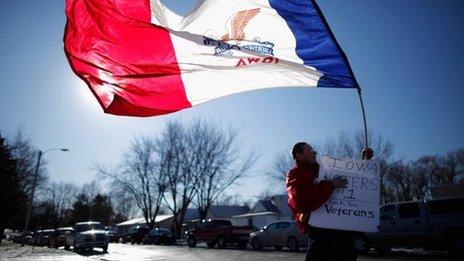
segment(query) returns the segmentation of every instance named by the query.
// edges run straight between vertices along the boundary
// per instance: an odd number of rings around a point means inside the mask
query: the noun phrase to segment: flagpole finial
[[[372,159],[374,155],[374,151],[370,148],[364,148],[361,152],[361,158],[364,160],[368,160]]]

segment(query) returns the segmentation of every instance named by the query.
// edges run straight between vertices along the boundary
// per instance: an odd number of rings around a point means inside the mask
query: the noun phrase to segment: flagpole
[[[367,127],[366,118],[364,105],[361,92],[361,88],[359,86],[357,89],[357,92],[359,99],[362,112],[363,119],[364,133],[364,148],[368,148],[368,144]]]

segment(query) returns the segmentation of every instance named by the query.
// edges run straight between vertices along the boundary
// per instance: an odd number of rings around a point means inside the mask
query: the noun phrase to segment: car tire
[[[73,251],[76,252],[80,252],[81,250],[82,249],[76,246],[76,242],[74,240],[73,245]]]
[[[354,240],[354,244],[358,254],[366,254],[368,253],[370,249],[370,245],[367,239],[364,235],[358,235],[360,236],[355,236]]]
[[[214,248],[216,244],[216,242],[212,241],[213,242],[208,242],[207,245],[208,248]]]
[[[66,242],[64,247],[65,249],[66,250],[70,250],[70,247]]]
[[[240,241],[238,244],[239,249],[246,249],[247,245],[247,241]]]
[[[104,246],[102,249],[104,250],[102,251],[106,253],[108,249],[108,245]]]
[[[222,249],[226,247],[226,241],[224,236],[220,235],[216,238],[216,240],[218,247]]]
[[[287,247],[288,247],[290,251],[295,252],[297,252],[299,249],[299,244],[296,238],[294,237],[289,237],[287,241]]]
[[[251,245],[254,250],[261,250],[261,243],[258,237],[253,237],[251,241]]]
[[[191,237],[188,237],[187,242],[188,246],[192,248],[196,246],[197,243],[195,238],[193,236],[189,236]]]

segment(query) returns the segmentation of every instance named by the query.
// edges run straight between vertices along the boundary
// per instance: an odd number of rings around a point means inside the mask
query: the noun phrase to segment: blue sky
[[[64,55],[62,39],[65,22],[64,1],[52,0],[33,1],[27,0],[0,0],[0,131],[11,135],[20,126],[33,139],[38,147],[44,150],[53,147],[68,147],[72,153],[66,154],[55,152],[46,155],[48,172],[52,179],[80,184],[90,181],[95,178],[92,168],[95,163],[114,164],[121,160],[122,153],[135,135],[157,135],[167,120],[178,119],[185,121],[201,116],[240,128],[245,145],[259,148],[261,157],[252,174],[234,191],[247,198],[273,187],[261,174],[275,153],[302,139],[320,145],[325,138],[343,130],[354,130],[362,127],[360,110],[355,91],[336,89],[286,88],[239,94],[216,100],[194,108],[169,115],[147,118],[134,118],[106,115],[85,85],[72,72]],[[395,142],[397,158],[412,159],[425,154],[439,154],[464,145],[463,99],[464,95],[462,77],[464,73],[464,36],[462,29],[464,22],[464,0],[402,0],[380,1],[358,0],[325,0],[318,1],[337,39],[349,58],[357,79],[363,89],[369,126]],[[177,13],[184,14],[194,5],[194,1],[171,1],[163,2]]]

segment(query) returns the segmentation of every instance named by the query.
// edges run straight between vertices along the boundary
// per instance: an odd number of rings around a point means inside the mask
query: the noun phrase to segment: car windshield
[[[97,223],[91,223],[89,224],[82,224],[76,225],[75,230],[77,232],[79,232],[91,230],[103,230],[103,226],[101,224]]]
[[[130,233],[135,233],[137,229],[137,227],[132,227],[127,231]]]
[[[268,231],[272,231],[277,229],[278,223],[274,223],[270,224],[264,227],[264,230]]]

